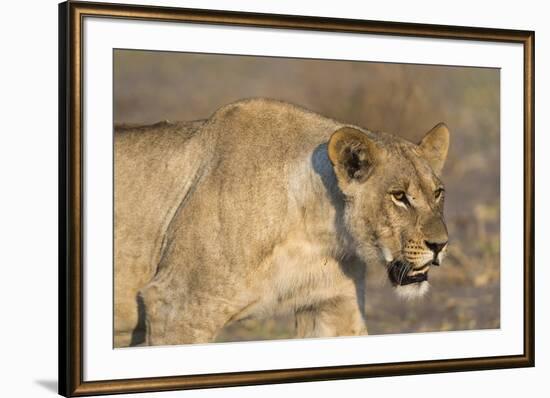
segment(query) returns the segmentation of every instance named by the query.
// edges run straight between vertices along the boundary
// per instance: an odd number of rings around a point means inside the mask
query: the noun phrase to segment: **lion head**
[[[343,127],[332,135],[328,144],[328,154],[334,169],[339,187],[345,197],[344,224],[359,256],[369,263],[374,257],[385,265],[389,279],[398,294],[407,297],[419,296],[426,292],[428,287],[428,273],[431,267],[440,265],[446,252],[448,244],[448,235],[443,213],[445,196],[445,189],[440,177],[449,147],[449,131],[444,124],[439,124],[426,134],[418,145],[388,134],[365,132],[353,127]]]

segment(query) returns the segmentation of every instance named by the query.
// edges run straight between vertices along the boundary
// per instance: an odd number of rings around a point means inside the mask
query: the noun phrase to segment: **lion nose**
[[[439,265],[439,262],[437,258],[439,253],[444,249],[448,242],[447,241],[442,243],[431,242],[425,241],[426,246],[434,253],[434,260],[433,264],[435,265]]]

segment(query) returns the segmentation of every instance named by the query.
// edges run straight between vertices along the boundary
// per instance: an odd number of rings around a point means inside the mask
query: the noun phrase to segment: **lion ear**
[[[328,144],[328,155],[340,184],[346,185],[354,181],[359,182],[364,182],[368,177],[381,154],[381,150],[375,142],[367,136],[367,134],[351,127],[343,127],[332,134]]]
[[[447,127],[444,123],[439,123],[426,134],[418,145],[420,150],[420,154],[430,165],[436,174],[440,175],[447,157],[450,138],[450,133]]]

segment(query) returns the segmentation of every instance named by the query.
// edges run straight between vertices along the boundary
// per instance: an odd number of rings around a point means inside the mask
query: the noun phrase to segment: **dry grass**
[[[491,69],[336,61],[296,60],[291,59],[129,51],[117,51],[115,58],[115,122],[147,123],[162,120],[191,120],[209,117],[219,106],[239,99],[253,97],[269,97],[293,102],[328,116],[375,130],[382,130],[398,134],[413,141],[419,140],[424,132],[440,121],[447,122],[452,132],[452,143],[444,175],[447,190],[446,215],[451,243],[448,257],[443,266],[430,272],[432,288],[426,298],[416,303],[398,300],[384,282],[383,270],[370,270],[368,289],[368,304],[369,331],[373,334],[496,328],[500,325],[500,245],[499,106],[500,71]],[[283,338],[292,337],[293,319],[289,317],[257,321],[248,321],[229,326],[218,339],[225,341]]]

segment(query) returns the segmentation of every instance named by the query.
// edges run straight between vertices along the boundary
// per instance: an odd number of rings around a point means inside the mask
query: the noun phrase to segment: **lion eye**
[[[393,199],[406,205],[409,205],[409,202],[406,195],[404,191],[396,191],[391,193]]]
[[[440,188],[435,191],[435,198],[436,200],[440,199],[440,198],[443,194],[444,193],[444,189],[442,188]]]

